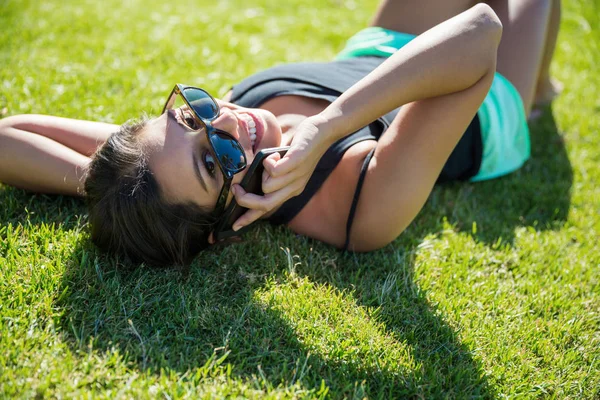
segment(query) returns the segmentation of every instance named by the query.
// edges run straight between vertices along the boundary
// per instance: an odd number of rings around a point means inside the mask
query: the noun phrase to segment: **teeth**
[[[248,126],[248,131],[250,135],[251,145],[254,150],[254,148],[256,140],[256,124],[252,117],[250,115],[246,114],[241,114],[241,117],[247,122]]]

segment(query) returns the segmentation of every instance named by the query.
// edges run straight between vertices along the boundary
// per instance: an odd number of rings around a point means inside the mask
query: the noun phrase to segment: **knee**
[[[474,15],[474,20],[481,32],[485,33],[485,37],[498,46],[502,36],[503,26],[501,20],[492,8],[488,5],[484,3],[477,3],[471,10]]]
[[[497,52],[502,35],[503,26],[498,16],[491,7],[483,3],[479,3],[467,11],[468,25],[472,31],[472,41],[471,46],[479,61],[486,62],[490,70],[496,71]]]

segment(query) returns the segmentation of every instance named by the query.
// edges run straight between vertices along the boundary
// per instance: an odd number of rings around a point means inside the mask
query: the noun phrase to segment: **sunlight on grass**
[[[494,398],[598,398],[600,394],[600,251],[600,154],[598,144],[600,113],[598,66],[600,59],[600,5],[597,0],[563,1],[563,23],[552,73],[565,84],[565,91],[532,127],[533,157],[519,172],[497,181],[436,187],[418,218],[393,244],[371,254],[345,254],[281,228],[261,226],[240,245],[201,255],[187,277],[176,271],[157,271],[142,267],[131,272],[121,261],[98,253],[90,243],[84,205],[76,199],[36,195],[0,185],[0,397],[197,398],[235,397],[254,398]],[[247,75],[284,62],[331,60],[347,38],[368,23],[377,1],[190,1],[55,1],[7,0],[0,3],[0,118],[26,112],[121,123],[142,113],[157,114],[174,82],[199,85],[220,96]]]

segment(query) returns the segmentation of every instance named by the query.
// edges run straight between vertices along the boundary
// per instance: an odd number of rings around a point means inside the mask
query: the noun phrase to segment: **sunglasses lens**
[[[239,142],[228,135],[217,131],[210,135],[209,136],[216,154],[222,166],[228,171],[232,173],[236,173],[242,170],[246,167],[246,160],[244,151]]]
[[[201,90],[194,88],[183,89],[183,94],[196,113],[202,118],[209,120],[215,118],[218,114],[218,107],[214,100],[205,92]]]
[[[218,130],[210,126],[210,121],[216,118],[219,114],[219,110],[218,105],[212,97],[206,92],[200,89],[190,87],[182,90],[182,95],[200,118],[206,126],[209,139],[211,143],[219,163],[227,173],[232,174],[238,173],[246,167],[247,163],[244,151],[240,143],[227,133]],[[174,105],[179,107],[179,104]]]

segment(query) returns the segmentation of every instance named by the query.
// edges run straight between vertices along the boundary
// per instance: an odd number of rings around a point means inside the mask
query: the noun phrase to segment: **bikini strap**
[[[351,229],[352,227],[354,216],[362,187],[369,163],[374,153],[375,149],[374,147],[369,153],[366,157],[361,168],[359,178],[354,195],[347,222],[346,231],[346,240],[342,251],[347,251],[349,246]]]

